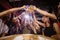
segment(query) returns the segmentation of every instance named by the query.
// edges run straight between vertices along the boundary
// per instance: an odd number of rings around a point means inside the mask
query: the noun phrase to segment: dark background
[[[58,10],[59,0],[18,0],[20,1],[16,0],[18,1],[14,0],[16,1],[11,0],[13,1],[7,0],[0,0],[0,12],[1,12],[8,9],[16,7],[19,7],[25,5],[33,5],[37,6],[37,7],[42,9],[45,10],[49,10],[50,14],[53,10],[57,16],[58,13]]]

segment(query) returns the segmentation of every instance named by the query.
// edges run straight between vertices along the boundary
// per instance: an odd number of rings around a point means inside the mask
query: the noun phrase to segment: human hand
[[[23,9],[27,8],[26,7],[26,5],[22,6]]]
[[[30,8],[34,10],[36,10],[36,6],[30,5]]]

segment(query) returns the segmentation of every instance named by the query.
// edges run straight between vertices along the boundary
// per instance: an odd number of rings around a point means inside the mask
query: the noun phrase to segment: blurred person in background
[[[35,10],[41,14],[49,17],[53,19],[57,19],[55,15],[54,14],[50,14],[47,12],[38,8],[34,6],[30,6],[29,12],[30,11],[30,12],[34,12],[34,10]],[[0,17],[1,16],[12,13],[13,12],[19,10],[26,8],[28,7],[26,6],[21,6],[23,7],[13,8],[0,13]],[[38,22],[35,24],[40,24],[41,26],[41,23],[37,21],[36,17],[35,16],[34,14],[34,18],[35,22]],[[14,22],[16,22],[15,19],[14,20],[13,18]],[[36,28],[39,29],[39,28],[40,27]],[[30,9],[31,9],[32,10],[30,10]]]
[[[7,25],[6,26],[7,17],[6,16],[2,16],[0,19],[0,36],[6,36],[8,33],[9,29]]]

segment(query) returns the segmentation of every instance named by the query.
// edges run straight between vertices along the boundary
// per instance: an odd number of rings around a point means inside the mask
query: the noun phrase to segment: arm
[[[1,12],[0,15],[1,16],[5,15],[6,14],[10,14],[8,13],[12,12],[23,9],[25,6],[22,7],[14,8]]]
[[[41,14],[49,17],[54,19],[58,19],[57,18],[54,14],[51,14],[45,11],[38,8],[35,8],[36,12],[37,11]]]
[[[58,24],[57,23],[53,23],[53,26],[57,34],[60,34],[60,30]]]
[[[54,23],[53,26],[57,34],[50,37],[57,39],[57,40],[60,39],[60,30],[57,23]]]

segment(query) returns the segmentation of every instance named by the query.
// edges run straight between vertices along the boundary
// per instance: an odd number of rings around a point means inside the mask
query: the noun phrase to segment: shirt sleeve
[[[8,33],[9,29],[7,25],[5,25],[4,30],[5,33]]]
[[[9,29],[7,25],[3,23],[1,19],[0,20],[0,34],[4,32],[7,33],[8,33]]]

